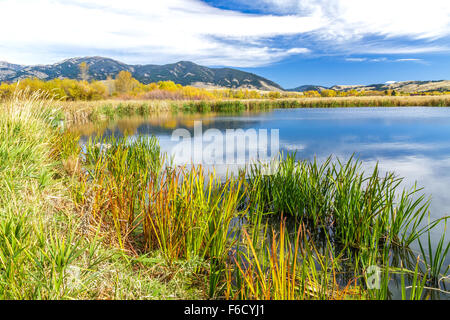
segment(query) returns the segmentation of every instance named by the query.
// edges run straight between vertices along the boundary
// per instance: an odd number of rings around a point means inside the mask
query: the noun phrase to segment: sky
[[[0,61],[21,64],[51,64],[71,57],[106,56],[130,64],[165,64],[185,60],[212,67],[232,67],[264,76],[288,89],[307,84],[330,86],[337,84],[369,84],[393,81],[450,79],[450,4],[447,0],[210,0],[21,0],[0,0]]]

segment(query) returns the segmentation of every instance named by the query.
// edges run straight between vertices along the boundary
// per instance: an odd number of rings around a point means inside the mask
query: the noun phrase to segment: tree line
[[[371,96],[420,95],[435,95],[446,94],[442,92],[412,93],[395,92],[395,90],[375,91],[364,91],[350,90],[345,92],[328,89],[320,91],[292,92],[269,92],[245,89],[216,89],[212,90],[177,84],[172,81],[161,81],[156,83],[144,84],[135,79],[129,71],[120,71],[115,78],[110,77],[106,80],[96,81],[89,81],[89,67],[84,61],[79,66],[81,80],[69,79],[55,79],[46,81],[35,78],[27,78],[14,83],[0,83],[0,99],[5,100],[12,96],[16,90],[23,90],[28,88],[31,92],[40,91],[47,92],[52,98],[67,101],[86,101],[101,100],[113,98],[128,99],[181,100],[203,100],[226,99],[277,99],[313,97],[336,97],[359,96]]]

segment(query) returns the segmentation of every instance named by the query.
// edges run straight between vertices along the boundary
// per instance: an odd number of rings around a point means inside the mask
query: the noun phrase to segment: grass
[[[248,175],[248,189],[250,193],[248,200],[253,211],[261,211],[271,214],[292,216],[305,222],[313,228],[324,228],[333,233],[333,237],[343,245],[359,248],[367,248],[373,245],[374,238],[378,242],[382,241],[402,246],[408,246],[430,228],[434,227],[440,220],[432,222],[427,228],[421,227],[428,216],[429,201],[425,201],[423,194],[413,200],[414,196],[419,193],[420,189],[415,188],[409,191],[405,190],[399,190],[402,180],[395,177],[394,173],[388,173],[384,176],[380,176],[378,165],[369,176],[360,171],[361,163],[352,159],[345,163],[338,161],[333,164],[330,158],[320,165],[316,160],[311,162],[295,160],[295,154],[290,154],[280,162],[273,174],[266,176],[267,168],[257,164],[252,166]]]
[[[422,247],[421,258],[410,264],[405,257],[396,266],[397,250],[410,251],[409,246],[442,221],[425,224],[428,215],[428,203],[423,196],[415,196],[421,189],[400,190],[401,181],[392,174],[381,176],[377,168],[369,176],[360,170],[359,162],[352,159],[346,163],[328,160],[324,163],[296,161],[294,155],[288,155],[270,175],[256,164],[248,171],[221,179],[199,167],[176,168],[161,154],[157,139],[148,137],[94,138],[80,148],[77,136],[61,127],[61,112],[41,96],[17,93],[13,100],[3,105],[0,117],[0,299],[170,299],[221,298],[230,299],[389,299],[393,280],[400,276],[402,299],[423,299],[426,290],[444,290],[439,286],[448,271],[443,264],[449,249],[444,236],[434,249],[429,241],[428,252]],[[381,269],[380,288],[371,290],[369,268],[375,264]],[[135,109],[123,105],[120,112],[128,113]],[[114,107],[105,107],[106,113],[112,114]]]
[[[161,171],[162,157],[154,138],[148,139],[140,137],[129,144],[126,138],[118,139],[111,137],[105,141],[91,140],[85,145],[84,162],[89,179],[80,181],[86,191],[86,183],[93,185],[89,215],[100,225],[105,233],[115,230],[110,242],[115,243],[122,249],[151,251],[159,250],[169,264],[182,259],[188,261],[202,261],[209,260],[211,274],[223,267],[228,241],[228,232],[231,220],[237,215],[237,205],[240,201],[239,195],[242,184],[231,179],[223,183],[212,173],[205,176],[202,168],[192,168],[188,170],[167,168]],[[211,280],[209,294],[213,297],[219,276],[217,280]],[[81,205],[85,206],[84,198]]]
[[[188,283],[193,274],[191,266],[185,264],[175,271],[165,264],[164,259],[155,252],[152,259],[145,262],[137,256],[133,257],[116,248],[105,245],[105,240],[94,225],[92,231],[83,226],[82,213],[71,200],[69,189],[73,177],[66,172],[64,163],[71,157],[76,158],[71,152],[77,150],[73,137],[64,136],[55,125],[54,117],[58,110],[48,110],[48,103],[37,93],[33,95],[17,93],[13,99],[1,107],[0,122],[0,299],[144,299],[195,298],[201,296],[197,290],[193,290]],[[166,270],[164,277],[151,274],[155,268],[159,270]],[[172,275],[169,280],[166,275]]]
[[[443,279],[450,269],[450,265],[444,266],[445,260],[449,251],[450,247],[450,242],[446,242],[446,236],[445,231],[433,251],[431,237],[430,233],[428,233],[428,240],[427,253],[419,239],[419,243],[422,255],[424,258],[426,268],[426,272],[429,276],[429,282],[433,285],[439,287],[441,279]]]
[[[314,98],[259,100],[202,100],[198,101],[182,100],[123,100],[85,101],[68,102],[64,101],[52,102],[60,111],[57,119],[64,119],[67,125],[80,124],[85,124],[93,121],[98,122],[133,116],[147,116],[153,114],[172,112],[195,113],[206,113],[216,112],[221,113],[268,110],[278,108],[334,108],[357,107],[398,107],[415,106],[446,107],[450,106],[450,96],[388,96],[356,97]]]
[[[227,281],[227,290],[226,297],[230,299],[259,300],[329,300],[362,299],[364,293],[361,287],[357,285],[355,279],[351,279],[342,287],[338,282],[336,275],[339,271],[338,258],[328,248],[322,253],[307,235],[307,230],[302,224],[298,229],[294,239],[290,239],[284,219],[281,219],[279,231],[272,230],[272,236],[267,246],[255,247],[250,236],[245,231],[241,247],[236,254],[234,264],[230,266]]]
[[[180,258],[191,260],[200,259],[209,261],[209,296],[214,297],[220,285],[222,273],[230,242],[228,233],[232,219],[236,217],[239,200],[239,192],[242,186],[242,181],[237,182],[231,179],[223,183],[216,179],[213,173],[205,177],[202,168],[193,168],[187,172],[167,171],[160,180],[150,182],[146,194],[141,198],[143,202],[150,197],[149,203],[143,203],[144,212],[143,228],[147,248],[151,250],[158,249],[162,250],[169,262]]]

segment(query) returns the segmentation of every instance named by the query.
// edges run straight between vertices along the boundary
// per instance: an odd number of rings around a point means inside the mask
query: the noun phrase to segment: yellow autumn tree
[[[88,81],[89,79],[89,65],[85,62],[81,62],[79,66],[80,74],[80,78],[84,81]]]
[[[116,76],[115,83],[116,91],[119,93],[126,93],[131,92],[138,83],[138,81],[137,80],[133,78],[131,73],[127,71],[122,71]]]
[[[327,90],[322,90],[321,93],[320,93],[322,97],[336,97],[337,93],[336,91],[329,89],[325,89]]]

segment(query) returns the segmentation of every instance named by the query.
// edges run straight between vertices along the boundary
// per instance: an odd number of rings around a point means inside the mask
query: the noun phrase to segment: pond
[[[331,155],[343,161],[347,160],[353,155],[362,161],[363,169],[372,169],[378,163],[381,171],[393,171],[399,176],[405,178],[403,185],[408,188],[416,184],[425,189],[421,192],[432,198],[430,209],[432,220],[450,215],[450,108],[417,107],[387,108],[371,108],[296,109],[278,109],[256,113],[224,114],[163,114],[153,115],[146,118],[127,118],[100,125],[89,125],[78,128],[84,142],[92,135],[154,135],[159,139],[162,151],[174,156],[175,161],[186,162],[187,158],[181,159],[176,155],[180,148],[180,142],[173,139],[174,130],[181,129],[191,134],[194,142],[196,130],[200,124],[202,133],[215,129],[214,134],[224,134],[231,129],[254,130],[258,136],[265,128],[269,134],[269,146],[275,137],[278,141],[277,150],[283,153],[296,152],[297,159],[318,159],[320,163]],[[219,173],[236,170],[236,163],[215,161],[203,164],[216,168]],[[251,143],[238,143],[233,153],[249,156],[255,148]],[[445,228],[442,226],[433,230],[432,235],[433,242],[437,242]],[[207,140],[213,143],[225,144],[225,140]],[[203,141],[201,148],[206,149],[209,143]],[[449,265],[450,257],[447,255],[445,265]],[[276,136],[270,136],[270,132],[276,132]],[[273,149],[266,153],[273,155]],[[225,158],[226,151],[221,154]]]

